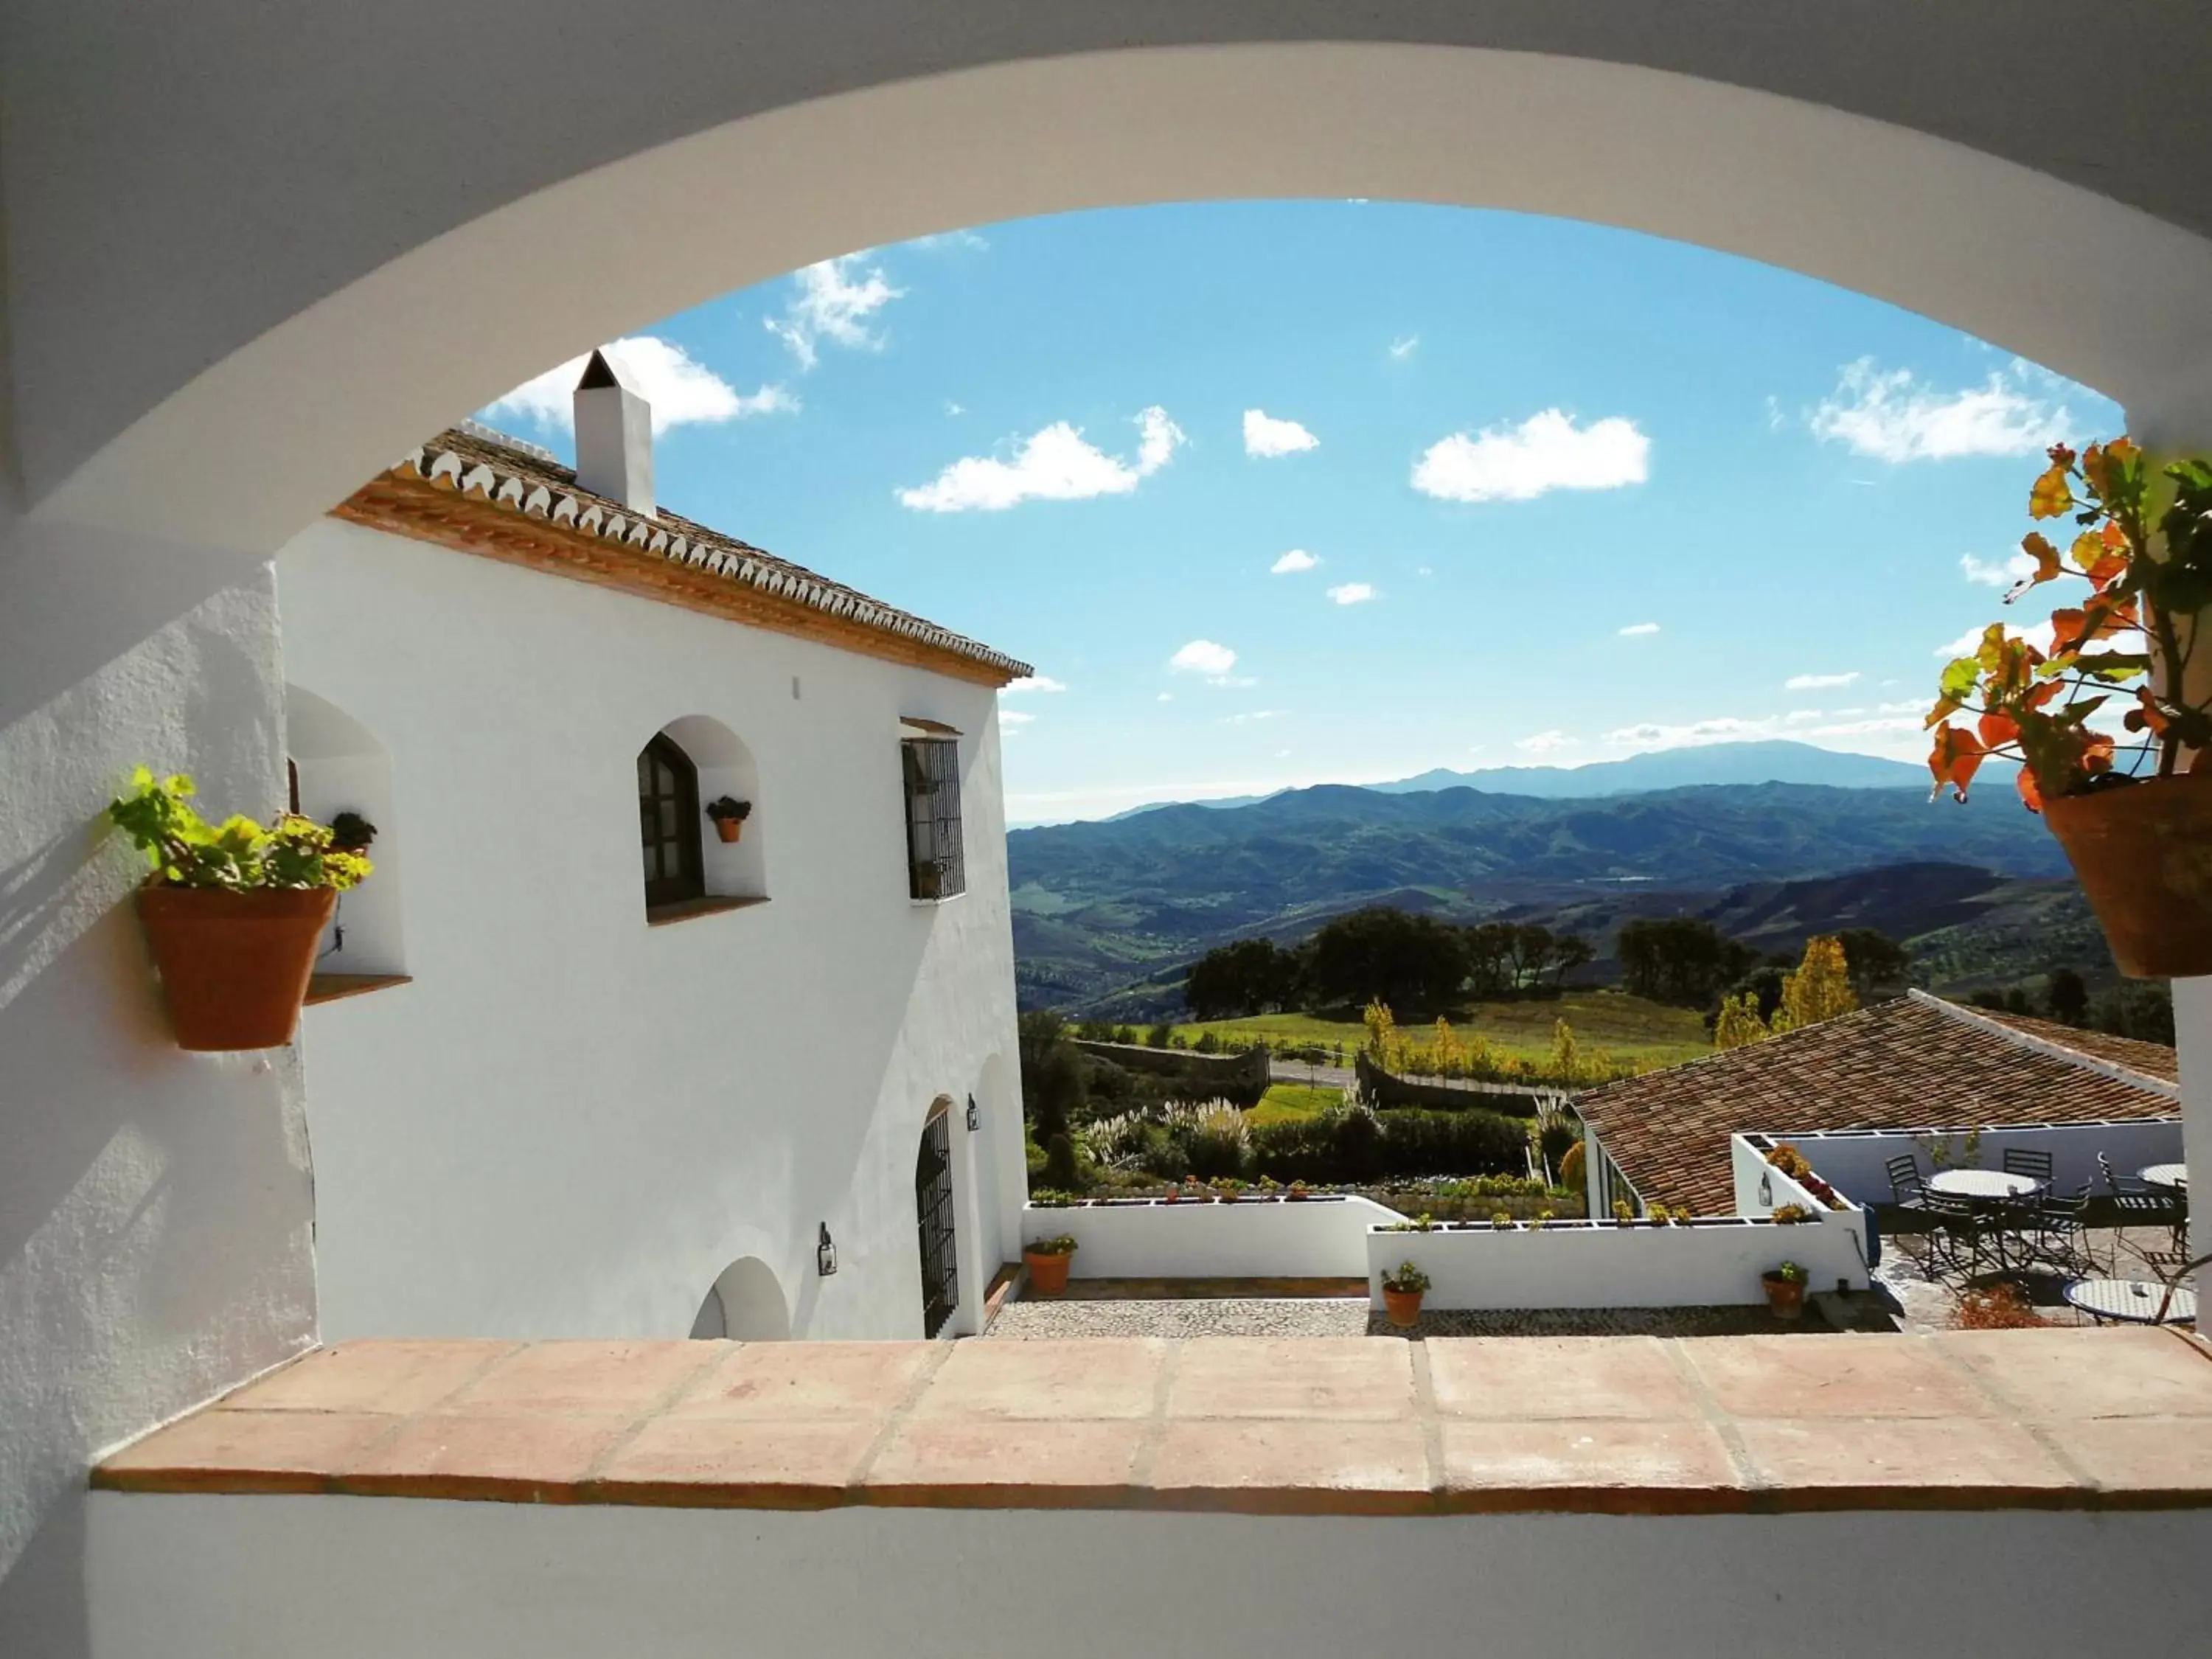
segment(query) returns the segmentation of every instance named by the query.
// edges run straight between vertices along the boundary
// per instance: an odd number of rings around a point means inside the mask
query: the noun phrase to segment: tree
[[[1072,1042],[1063,1039],[1052,1045],[1036,1068],[1024,1076],[1024,1089],[1039,1142],[1049,1146],[1052,1137],[1066,1133],[1072,1122],[1081,1115],[1088,1097],[1080,1057]]]
[[[1731,1049],[1760,1041],[1772,1034],[1765,1018],[1761,1016],[1755,992],[1747,991],[1723,998],[1714,1029],[1714,1045],[1717,1049]]]
[[[1461,930],[1469,988],[1478,1000],[1501,995],[1513,988],[1513,959],[1517,930],[1514,923],[1486,921]]]
[[[1155,1048],[1168,1048],[1175,1033],[1173,1023],[1167,1021],[1161,1021],[1150,1027],[1146,1035],[1146,1046]]]
[[[1799,969],[1784,977],[1781,1006],[1771,1025],[1775,1033],[1800,1029],[1856,1011],[1860,1006],[1852,987],[1844,947],[1835,936],[1817,936],[1808,940]]]
[[[1431,1009],[1455,1001],[1466,976],[1466,951],[1460,932],[1433,919],[1379,907],[1332,919],[1314,936],[1307,988],[1313,1004],[1322,1006],[1359,1006],[1377,1000],[1396,1007]]]
[[[1515,926],[1510,958],[1513,988],[1521,989],[1538,980],[1552,955],[1555,938],[1549,928],[1540,924],[1528,923]]]
[[[1747,946],[1723,936],[1711,922],[1700,918],[1679,917],[1665,919],[1639,918],[1624,925],[1616,945],[1627,991],[1651,1000],[1695,1007],[1708,1006],[1722,988],[1738,979],[1757,963],[1757,953]]]
[[[1271,1012],[1294,1005],[1301,967],[1297,955],[1263,938],[1239,941],[1208,951],[1192,965],[1185,980],[1184,996],[1194,1018],[1200,1021]]]
[[[1595,959],[1595,949],[1589,940],[1577,935],[1559,935],[1554,939],[1551,953],[1555,986],[1564,988],[1567,974],[1587,964]]]
[[[1844,951],[1851,983],[1862,1003],[1872,999],[1879,989],[1904,987],[1907,981],[1911,957],[1905,947],[1878,929],[1862,927],[1842,930],[1836,936]]]
[[[2078,971],[2066,967],[2053,971],[2048,977],[2045,996],[2045,1009],[2050,1018],[2059,1023],[2077,1027],[2086,1023],[2090,1009],[2090,996],[2086,981]]]

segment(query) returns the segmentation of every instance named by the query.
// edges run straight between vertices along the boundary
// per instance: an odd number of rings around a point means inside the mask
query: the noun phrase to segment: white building
[[[286,644],[287,742],[300,808],[323,818],[352,809],[377,826],[375,877],[343,901],[301,1032],[317,1200],[316,1251],[324,1334],[901,1337],[976,1329],[984,1287],[1014,1252],[1024,1178],[995,688],[1026,670],[1006,657],[656,507],[648,410],[595,356],[576,397],[579,470],[479,427],[441,434],[288,544],[276,566]],[[703,807],[727,797],[750,805],[735,842],[724,842]]]

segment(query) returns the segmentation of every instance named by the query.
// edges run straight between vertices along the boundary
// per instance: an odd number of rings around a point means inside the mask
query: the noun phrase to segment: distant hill
[[[1238,808],[1172,805],[1115,820],[1011,831],[1008,837],[1018,988],[1025,1006],[1087,1007],[1135,983],[1166,978],[1213,945],[1254,934],[1294,939],[1334,914],[1382,902],[1459,919],[1612,906],[1608,915],[1714,900],[1719,893],[1843,875],[1874,865],[1968,865],[1990,878],[2061,878],[2067,866],[2039,823],[2002,799],[1970,810],[1929,804],[1919,790],[1759,784],[1700,787],[1585,799],[1547,799],[1461,788],[1398,793],[1338,786],[1291,791]],[[1835,911],[1844,900],[1774,895],[1737,902],[1770,907],[1765,929],[1779,939],[1793,925],[1782,913]],[[1973,919],[1955,892],[1934,911],[1944,925]]]
[[[1837,752],[1785,739],[1683,747],[1575,767],[1505,767],[1461,773],[1438,769],[1402,780],[1370,786],[1382,793],[1421,793],[1459,787],[1548,799],[1588,799],[1678,787],[1775,782],[1852,788],[1929,787],[1930,775],[1923,766],[1858,754]]]

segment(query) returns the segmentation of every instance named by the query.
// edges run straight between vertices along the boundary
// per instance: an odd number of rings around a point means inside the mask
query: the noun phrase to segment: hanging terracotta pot
[[[2066,853],[2122,972],[2134,977],[2180,977],[2212,974],[2212,769],[2083,794],[2045,799],[2044,817]]]
[[[741,840],[744,820],[732,817],[719,817],[714,820],[720,840],[726,843],[735,843]]]
[[[141,887],[137,901],[179,1047],[212,1053],[281,1047],[291,1040],[323,935],[338,897],[333,889],[258,889],[240,892],[161,884]]]

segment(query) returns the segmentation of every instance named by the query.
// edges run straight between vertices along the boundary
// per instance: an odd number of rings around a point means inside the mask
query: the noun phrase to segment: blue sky
[[[852,255],[671,318],[622,343],[657,413],[659,493],[665,505],[1034,662],[1040,681],[1005,697],[1009,818],[1020,823],[1101,816],[1139,803],[1507,764],[1586,763],[1689,742],[1775,736],[1917,760],[1920,722],[1946,644],[1994,618],[2042,447],[2120,430],[2109,401],[1953,329],[1794,274],[1631,233],[1492,211],[1339,202],[1220,204],[1097,212],[1006,224]],[[491,406],[484,418],[568,455],[566,364]]]

